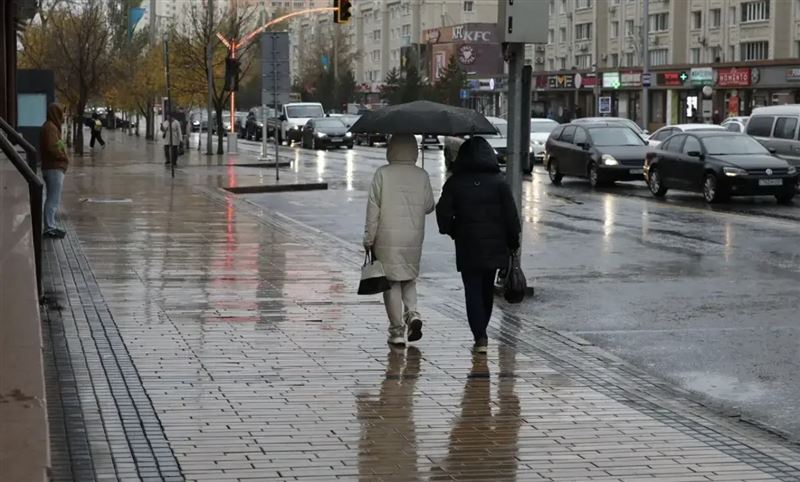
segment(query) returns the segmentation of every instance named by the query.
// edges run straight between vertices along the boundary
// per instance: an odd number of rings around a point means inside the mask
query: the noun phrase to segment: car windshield
[[[295,118],[315,118],[324,116],[324,112],[321,106],[315,105],[306,105],[302,106],[291,106],[286,108],[288,117]]]
[[[708,155],[762,155],[769,154],[768,150],[756,140],[748,136],[742,135],[731,135],[729,136],[723,136],[705,137],[703,140]]]
[[[508,128],[507,124],[493,124],[493,126],[497,129],[499,137],[507,137],[507,128]]]
[[[623,126],[599,127],[589,129],[593,142],[594,146],[641,146],[646,145],[644,141],[635,131]]]
[[[325,120],[320,120],[316,121],[316,129],[332,129],[343,128],[344,124],[341,121],[332,119],[327,119]]]
[[[530,132],[533,133],[549,133],[553,131],[559,124],[556,122],[545,122],[540,121],[531,123]]]

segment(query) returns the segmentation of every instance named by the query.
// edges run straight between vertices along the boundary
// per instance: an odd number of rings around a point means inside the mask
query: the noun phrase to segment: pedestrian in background
[[[369,195],[363,244],[366,250],[374,252],[375,259],[381,262],[391,286],[384,294],[384,301],[389,321],[389,344],[400,345],[419,340],[422,336],[422,321],[417,310],[416,280],[418,276],[425,225],[425,216],[433,212],[435,204],[429,177],[425,170],[415,165],[418,157],[418,145],[413,135],[392,135],[387,148],[387,159],[389,164],[381,167],[375,172]]]
[[[437,220],[440,233],[448,235],[455,240],[457,270],[461,273],[465,293],[467,317],[474,339],[474,351],[485,354],[488,344],[487,329],[493,308],[494,286],[497,270],[508,266],[510,254],[519,248],[521,227],[518,212],[510,188],[501,174],[497,158],[492,147],[483,137],[476,136],[465,141],[459,149],[452,176],[445,183],[442,194],[436,209]]]
[[[98,114],[93,112],[92,117],[92,121],[90,127],[91,136],[90,143],[90,148],[94,149],[95,142],[99,142],[102,147],[105,147],[105,142],[102,137],[102,130],[103,126]]]
[[[177,162],[179,146],[182,141],[182,130],[179,122],[174,116],[170,115],[168,120],[163,121],[161,126],[162,136],[164,140],[164,149],[166,160],[164,165],[169,165],[171,161],[175,165]]]
[[[59,104],[53,103],[48,106],[46,121],[43,125],[40,146],[42,175],[45,183],[46,191],[46,199],[44,207],[44,228],[43,235],[52,238],[61,238],[65,237],[65,231],[56,225],[56,214],[59,207],[65,174],[68,168],[69,160],[63,140],[61,128],[64,120],[63,108]]]

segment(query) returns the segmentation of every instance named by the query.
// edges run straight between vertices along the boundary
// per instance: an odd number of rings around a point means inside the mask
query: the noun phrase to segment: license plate
[[[783,184],[783,180],[781,179],[762,179],[758,181],[759,186],[782,186]]]
[[[342,142],[342,139],[335,139],[335,138],[330,140],[334,143],[338,143]]]
[[[631,169],[629,172],[634,175],[637,174],[643,174],[644,170],[642,169]]]

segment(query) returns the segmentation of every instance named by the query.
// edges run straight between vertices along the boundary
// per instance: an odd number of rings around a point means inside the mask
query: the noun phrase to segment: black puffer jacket
[[[481,271],[507,267],[510,251],[518,248],[520,241],[520,220],[511,191],[499,169],[497,158],[492,148],[483,137],[474,137],[461,144],[454,166],[454,173],[445,184],[436,211],[440,233],[449,235],[455,240],[458,271]]]

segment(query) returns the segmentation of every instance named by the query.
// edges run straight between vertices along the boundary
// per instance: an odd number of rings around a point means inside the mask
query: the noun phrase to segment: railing
[[[38,296],[39,300],[43,297],[42,272],[42,248],[43,182],[36,173],[38,162],[38,151],[4,120],[0,117],[0,129],[5,135],[0,135],[0,149],[9,159],[18,171],[25,179],[29,186],[30,205],[33,236]],[[14,147],[14,144],[19,145],[26,153],[28,164],[24,161]]]

